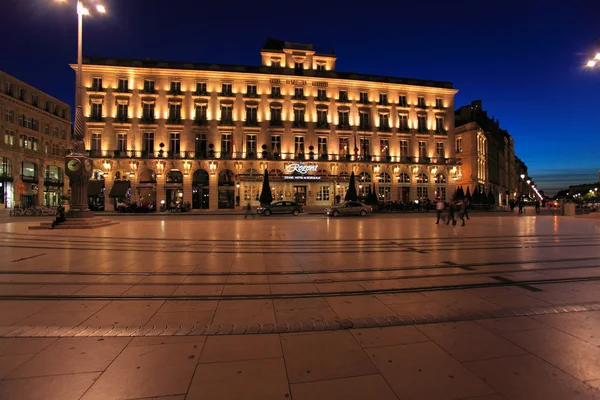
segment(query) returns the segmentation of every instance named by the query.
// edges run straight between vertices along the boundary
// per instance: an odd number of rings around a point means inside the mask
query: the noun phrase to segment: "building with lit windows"
[[[268,170],[274,199],[300,202],[310,206],[328,206],[334,202],[336,195],[345,196],[351,171],[355,173],[359,192],[365,194],[373,186],[382,201],[406,201],[452,195],[457,177],[454,149],[454,89],[451,83],[337,72],[335,54],[316,51],[312,45],[285,42],[269,39],[261,49],[261,66],[223,65],[84,57],[83,80],[85,86],[86,146],[97,167],[89,189],[91,197],[105,192],[107,199],[128,197],[133,201],[146,201],[168,206],[181,201],[191,203],[194,209],[231,209],[248,204],[258,205],[264,170]],[[105,209],[111,210],[115,202],[105,201]]]
[[[57,206],[68,190],[63,168],[65,151],[69,144],[71,132],[71,110],[69,105],[7,74],[0,71],[0,156],[0,209],[9,209],[18,204],[26,207],[38,205]]]
[[[466,106],[461,107],[455,111],[455,146],[456,156],[460,163],[460,175],[456,183],[466,191],[469,186],[471,194],[477,186],[484,187],[486,191],[492,190],[497,197],[496,203],[502,205],[507,204],[508,200],[513,199],[521,193],[519,178],[523,167],[519,167],[514,150],[514,140],[508,132],[500,128],[499,121],[487,116],[487,111],[482,110],[482,102],[478,100]]]

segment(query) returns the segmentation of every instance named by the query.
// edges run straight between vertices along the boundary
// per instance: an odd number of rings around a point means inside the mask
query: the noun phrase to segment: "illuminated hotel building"
[[[70,142],[71,128],[71,110],[69,105],[1,71],[0,72],[0,209],[9,209],[17,205],[27,207],[40,205],[57,206],[69,191],[64,172],[64,155]]]
[[[226,209],[244,205],[258,205],[264,170],[268,171],[274,199],[297,201],[310,206],[332,205],[338,193],[343,199],[352,170],[357,177],[357,190],[365,195],[371,186],[383,201],[409,201],[440,196],[450,198],[460,173],[454,158],[454,90],[451,83],[337,72],[335,54],[316,52],[312,45],[284,42],[268,39],[261,49],[261,66],[245,66],[84,57],[83,80],[85,87],[86,147],[96,160],[95,183],[90,184],[90,195],[97,195],[102,186],[107,197],[120,198],[129,188],[132,201],[152,201],[156,204],[189,201],[195,209]],[[113,207],[112,201],[105,201],[107,211]]]

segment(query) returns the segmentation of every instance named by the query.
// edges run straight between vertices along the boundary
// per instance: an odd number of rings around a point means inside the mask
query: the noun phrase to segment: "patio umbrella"
[[[259,200],[260,200],[261,205],[267,205],[272,203],[273,199],[272,193],[271,191],[268,173],[268,169],[265,169],[264,174],[263,184]]]
[[[356,190],[355,183],[355,179],[354,172],[352,172],[350,178],[348,189],[345,196],[344,200],[347,201],[356,201],[358,200],[358,196]]]

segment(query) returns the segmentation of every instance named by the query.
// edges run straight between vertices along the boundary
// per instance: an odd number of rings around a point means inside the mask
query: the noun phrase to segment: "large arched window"
[[[421,173],[417,175],[417,184],[428,184],[428,179],[429,179],[427,175],[423,173]]]
[[[361,172],[359,175],[358,179],[360,183],[370,183],[371,181],[371,177],[370,173],[366,172]]]
[[[446,176],[442,174],[437,174],[435,178],[435,183],[438,184],[445,184],[447,183],[446,178]]]
[[[378,177],[379,184],[378,189],[378,200],[381,201],[386,201],[386,202],[391,200],[391,176],[386,172],[382,172]]]
[[[139,183],[156,183],[156,174],[153,170],[149,169],[145,169],[139,173]]]
[[[378,177],[380,183],[391,183],[391,178],[389,174],[385,172],[382,172]]]
[[[406,173],[401,173],[398,177],[398,183],[402,183],[409,184],[410,182],[410,175]]]
[[[166,178],[166,183],[183,183],[183,174],[178,170],[171,170],[167,173]]]

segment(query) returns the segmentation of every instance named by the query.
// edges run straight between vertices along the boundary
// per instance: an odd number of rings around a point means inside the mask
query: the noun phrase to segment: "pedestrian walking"
[[[466,219],[470,219],[468,212],[469,207],[470,203],[467,197],[466,199],[465,197],[464,202],[464,217],[466,217]]]
[[[248,202],[246,207],[245,208],[245,214],[244,219],[248,219],[246,218],[250,215],[254,220],[254,214],[252,212],[251,206],[249,202]]]
[[[540,214],[541,210],[540,212],[540,203],[538,199],[535,203],[535,208],[536,214]]]
[[[456,206],[455,202],[451,200],[449,203],[447,220],[446,225],[448,225],[452,219],[452,225],[456,225],[455,213],[456,211]]]
[[[460,226],[465,226],[465,218],[466,202],[461,200],[457,203],[458,216],[461,220],[462,221],[462,225]]]
[[[439,224],[441,218],[445,207],[444,201],[439,197],[437,197],[436,200],[436,205],[437,219],[436,224]]]

